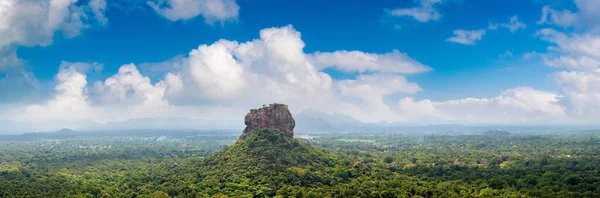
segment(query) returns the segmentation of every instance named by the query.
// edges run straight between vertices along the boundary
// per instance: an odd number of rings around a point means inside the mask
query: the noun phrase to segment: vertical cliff
[[[294,133],[295,121],[292,116],[287,106],[288,105],[275,103],[258,109],[252,109],[245,117],[245,123],[246,127],[239,139],[243,139],[254,129],[261,128],[265,128],[274,130],[278,130],[285,133],[289,137],[293,137]]]

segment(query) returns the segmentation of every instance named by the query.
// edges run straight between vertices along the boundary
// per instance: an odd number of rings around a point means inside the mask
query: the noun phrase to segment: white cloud
[[[554,79],[560,89],[560,94],[564,97],[560,100],[565,106],[569,107],[568,110],[575,119],[580,122],[591,122],[593,123],[600,119],[600,85],[600,75],[596,73],[577,72],[569,71],[571,72],[564,71],[553,74]]]
[[[261,30],[260,38],[249,42],[241,43],[234,41],[221,40],[209,45],[201,45],[198,49],[191,51],[189,57],[182,61],[181,78],[187,91],[183,91],[181,96],[169,96],[177,98],[195,98],[201,100],[223,100],[232,102],[255,103],[270,98],[274,100],[295,101],[302,102],[304,96],[311,95],[318,98],[328,95],[322,93],[331,89],[332,79],[324,73],[320,72],[308,61],[307,56],[303,51],[304,43],[300,38],[300,33],[294,30],[292,26],[287,26],[280,28],[269,28]]]
[[[95,66],[87,63],[64,63],[57,77],[58,83],[55,96],[44,104],[28,106],[26,112],[19,118],[29,121],[89,119],[102,122],[144,117],[203,116],[212,119],[221,119],[221,117],[208,116],[219,110],[224,119],[237,118],[248,109],[265,103],[280,102],[290,104],[293,111],[298,112],[308,108],[312,108],[349,113],[352,108],[359,109],[358,117],[367,120],[397,119],[395,110],[382,102],[385,96],[400,93],[409,94],[422,91],[418,85],[397,74],[379,74],[361,75],[355,80],[334,80],[328,75],[320,71],[309,59],[310,55],[302,52],[305,45],[301,38],[301,34],[291,26],[260,30],[260,38],[242,43],[235,41],[220,40],[210,45],[201,45],[196,49],[191,50],[188,56],[174,59],[172,63],[179,66],[173,66],[163,79],[155,83],[139,72],[134,64],[123,65],[117,73],[103,81],[88,84],[85,75],[87,68]],[[355,51],[355,53],[375,57],[380,60],[369,63],[373,71],[385,72],[390,65],[389,61],[397,61],[398,57],[412,59],[398,52],[381,55]],[[222,115],[226,112],[239,114]],[[164,61],[161,65],[170,64]],[[62,116],[55,117],[54,113]]]
[[[134,64],[128,64],[120,67],[117,74],[114,75],[105,80],[104,83],[98,82],[94,84],[93,90],[98,97],[100,103],[113,105],[124,104],[128,105],[131,104],[136,104],[167,105],[163,98],[166,87],[164,82],[160,82],[153,85],[148,77],[142,75]]]
[[[157,13],[169,20],[174,21],[191,19],[199,15],[202,15],[206,22],[210,24],[214,23],[216,21],[222,22],[237,19],[239,13],[239,7],[234,0],[155,0],[147,2]]]
[[[538,22],[538,24],[552,24],[557,25],[563,27],[571,27],[569,26],[581,27],[585,29],[589,29],[593,31],[598,31],[600,27],[600,10],[596,8],[600,7],[600,1],[594,0],[573,0],[578,10],[574,12],[570,10],[557,10],[553,9],[549,6],[544,6],[542,9],[542,14],[541,18]]]
[[[580,34],[574,34],[568,35],[564,33],[556,31],[555,29],[541,29],[537,34],[542,39],[550,42],[556,44],[556,46],[549,48],[552,50],[561,54],[560,56],[554,57],[544,58],[544,62],[550,66],[554,67],[570,69],[571,70],[589,71],[598,72],[600,68],[600,36],[588,33]]]
[[[392,10],[388,11],[389,14],[393,16],[408,16],[412,17],[418,21],[422,22],[435,21],[439,20],[441,18],[441,14],[439,12],[434,6],[442,3],[442,0],[421,0],[419,6],[411,8],[399,8]]]
[[[457,100],[453,100],[438,102],[432,102],[429,100],[414,101],[410,98],[403,98],[398,104],[400,112],[409,115],[414,115],[424,117],[436,117],[443,120],[473,123],[503,124],[507,123],[530,124],[546,124],[545,122],[551,120],[559,120],[565,118],[564,107],[559,104],[559,96],[553,93],[536,90],[528,87],[518,87],[513,89],[509,89],[505,91],[499,96],[491,98],[468,98]]]
[[[581,34],[574,34],[568,35],[564,33],[557,31],[553,29],[546,28],[539,31],[538,30],[538,34],[542,39],[556,44],[559,50],[564,53],[578,54],[598,58],[600,57],[600,36],[592,34],[587,33]]]
[[[409,93],[415,93],[421,91],[421,88],[415,83],[408,82],[404,76],[396,75],[386,75],[375,74],[371,75],[359,75],[356,80],[343,80],[338,82],[341,95],[359,98],[367,102],[383,100],[383,96],[398,92]]]
[[[0,85],[5,93],[0,94],[0,103],[5,102],[11,102],[11,98],[19,100],[27,100],[20,97],[35,98],[39,92],[37,78],[26,68],[26,62],[17,57],[16,49],[20,46],[46,46],[52,43],[57,32],[59,32],[65,37],[73,37],[79,35],[83,29],[87,28],[96,21],[89,16],[91,12],[95,13],[97,19],[102,23],[108,20],[102,16],[106,7],[102,5],[101,0],[93,0],[89,5],[78,5],[76,0],[2,0],[0,3]]]
[[[487,29],[492,30],[497,30],[499,26],[500,27],[507,28],[509,31],[513,33],[519,30],[520,29],[524,29],[526,28],[526,24],[525,24],[520,21],[519,20],[517,15],[511,17],[509,22],[507,23],[500,24],[494,23],[489,22]]]
[[[523,53],[523,58],[525,59],[529,59],[539,55],[536,51],[531,51],[533,52],[527,52]]]
[[[510,18],[510,22],[507,24],[501,24],[501,26],[506,28],[510,30],[509,31],[514,33],[515,32],[520,29],[525,29],[526,27],[526,25],[519,21],[518,17],[517,16],[513,16]]]
[[[486,33],[486,29],[481,29],[477,30],[470,30],[472,31],[464,30],[454,30],[453,33],[456,36],[448,38],[446,41],[458,43],[468,45],[475,45],[476,42],[482,39],[482,36]]]
[[[420,100],[421,101],[416,101],[412,98],[408,97],[405,97],[400,100],[397,105],[399,109],[399,114],[410,115],[414,117],[414,118],[431,116],[435,116],[444,117],[441,112],[438,111],[434,105],[434,103],[428,99]],[[411,121],[415,121],[417,120],[413,120]]]
[[[600,11],[593,6],[600,6],[599,1],[576,0],[575,2],[579,10],[573,13],[569,11],[564,11],[558,12],[545,6],[545,14],[541,22],[553,23],[560,26],[574,26],[585,31],[573,31],[569,33],[562,32],[549,28],[539,30],[537,34],[540,38],[555,45],[548,47],[548,52],[542,56],[545,64],[549,66],[564,69],[564,71],[554,73],[551,77],[558,86],[561,97],[559,102],[566,107],[566,111],[570,117],[574,122],[593,123],[599,119],[600,105],[600,74],[600,36],[597,31],[600,24],[597,19],[600,19]],[[551,17],[551,20],[544,21],[546,17]]]
[[[238,47],[237,43],[224,40],[220,40],[210,46],[202,45],[197,49],[191,51],[187,67],[198,88],[208,96],[212,98],[227,98],[235,96],[246,86],[246,80],[244,76],[245,69],[243,65],[237,62],[232,54],[234,49]]]
[[[310,60],[317,68],[322,69],[329,67],[334,67],[346,71],[357,71],[361,72],[370,71],[377,71],[409,74],[416,73],[426,72],[432,69],[415,60],[410,57],[405,53],[402,53],[397,50],[388,53],[382,54],[366,53],[358,51],[348,51],[342,50],[330,53],[328,52],[317,52],[309,56]]]
[[[96,82],[93,87],[89,87],[85,72],[94,64],[84,63],[74,63],[62,62],[60,72],[55,76],[58,83],[55,88],[56,93],[50,100],[42,104],[26,106],[24,111],[18,120],[35,122],[52,121],[76,121],[85,120],[101,122],[125,120],[135,118],[174,117],[192,117],[201,115],[198,109],[190,109],[183,107],[178,107],[170,105],[164,96],[169,83],[173,83],[170,77],[153,85],[148,77],[141,75],[133,64],[122,65],[117,74],[110,77],[103,82]],[[220,109],[216,106],[212,108],[203,107],[207,109]]]
[[[352,116],[358,119],[369,122],[386,121],[397,121],[401,119],[396,111],[384,102],[384,97],[396,93],[408,93],[410,94],[422,91],[421,88],[415,83],[408,82],[404,76],[396,75],[386,75],[375,74],[371,75],[359,75],[356,80],[343,80],[338,82],[337,85],[339,90],[341,106],[334,107],[337,112]],[[361,100],[358,102],[351,102],[351,98],[355,98]]]
[[[105,80],[90,85],[85,77],[86,69],[94,66],[88,63],[64,63],[57,75],[56,95],[44,103],[25,107],[21,115],[17,114],[13,119],[29,121],[62,120],[76,120],[83,119],[101,122],[150,117],[186,117],[222,121],[239,120],[246,110],[270,102],[288,103],[294,113],[310,108],[349,115],[363,121],[373,122],[382,121],[394,121],[428,123],[452,122],[458,123],[509,124],[592,123],[600,106],[598,98],[600,91],[596,85],[600,80],[598,74],[586,72],[563,72],[552,76],[560,88],[558,93],[546,92],[527,87],[519,87],[507,90],[495,97],[485,98],[468,98],[444,101],[433,101],[429,99],[416,100],[408,95],[423,91],[419,85],[408,80],[402,73],[417,73],[418,69],[428,68],[402,53],[395,51],[384,54],[375,54],[356,51],[340,51],[306,54],[303,50],[305,44],[301,38],[301,34],[291,26],[262,29],[259,38],[245,42],[221,40],[209,45],[200,45],[186,56],[159,63],[169,68],[164,77],[156,82],[139,72],[134,64],[123,65],[118,72]],[[538,33],[545,39],[556,44],[555,51],[594,58],[595,45],[588,40],[594,36],[569,35],[551,30],[545,30]],[[366,72],[353,79],[336,80],[319,70],[331,64],[343,70]],[[397,98],[403,97],[394,104],[390,104],[389,98]]]
[[[550,6],[544,6],[542,9],[542,15],[541,19],[536,23],[541,24],[555,24],[561,26],[570,26],[575,24],[577,20],[577,15],[572,12],[568,10],[558,11],[550,8]]]
[[[10,68],[17,68],[21,67],[22,63],[22,60],[17,57],[16,51],[14,48],[6,47],[0,47],[0,72],[2,72],[7,69]]]
[[[88,119],[92,117],[93,113],[91,110],[87,95],[87,84],[86,75],[80,71],[83,63],[72,64],[72,63],[63,62],[60,67],[60,72],[55,76],[58,83],[55,88],[56,93],[53,98],[43,105],[34,105],[27,107],[23,115],[23,119],[28,120],[63,120]]]
[[[25,64],[23,60],[19,59],[14,48],[5,47],[4,49],[0,47],[0,91],[0,104],[5,103],[23,103],[30,102],[39,98],[38,94],[42,96],[41,91],[35,91],[40,85],[38,81],[33,74],[24,67]]]
[[[109,21],[108,20],[104,15],[105,10],[107,5],[106,0],[91,0],[88,4],[94,14],[95,17],[100,23],[104,25],[105,24]]]
[[[600,72],[600,61],[596,60],[596,59],[585,56],[572,57],[570,56],[561,56],[557,58],[548,59],[550,58],[544,58],[543,60],[545,64],[552,67],[569,69],[570,70],[589,71]]]
[[[37,1],[27,0],[23,1],[19,0],[5,0],[0,3],[0,47],[12,45],[32,46],[39,45],[45,46],[52,43],[55,32],[60,31],[67,37],[71,37],[79,35],[81,30],[87,28],[90,22],[88,19],[87,6],[76,6],[77,0],[43,0]],[[91,4],[93,9],[97,16],[104,11],[100,3]]]

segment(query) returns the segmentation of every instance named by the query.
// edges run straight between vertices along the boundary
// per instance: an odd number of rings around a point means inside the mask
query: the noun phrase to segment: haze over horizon
[[[513,0],[503,1],[441,0],[379,1],[366,5],[360,1],[291,1],[203,0],[192,2],[177,0],[154,1],[58,0],[22,1],[8,0],[0,2],[0,109],[0,120],[44,124],[76,122],[106,123],[149,118],[200,120],[220,124],[242,125],[241,118],[249,109],[274,102],[288,104],[294,115],[313,110],[331,115],[347,116],[365,123],[390,122],[425,124],[513,125],[558,125],[581,126],[597,125],[600,115],[600,0]],[[159,123],[168,126],[177,122]],[[495,6],[508,3],[515,6]]]

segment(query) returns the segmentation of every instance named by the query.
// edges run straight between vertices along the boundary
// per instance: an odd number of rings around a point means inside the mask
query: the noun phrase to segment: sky
[[[449,124],[585,125],[596,124],[600,118],[600,1],[594,0],[345,0],[315,1],[231,0],[0,0],[0,120],[39,123],[70,121],[112,122],[140,118],[188,118],[225,122],[237,122],[249,109],[275,102],[288,104],[293,114],[311,110],[347,115],[364,122],[408,122],[422,124]]]

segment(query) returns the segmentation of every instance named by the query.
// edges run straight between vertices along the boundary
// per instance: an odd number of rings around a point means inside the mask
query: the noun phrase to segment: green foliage
[[[336,166],[343,166],[338,159],[334,155],[300,142],[295,139],[287,137],[284,133],[275,130],[263,129],[256,129],[250,133],[245,139],[241,140],[235,144],[226,148],[221,152],[213,156],[206,159],[200,167],[199,175],[203,180],[210,181],[210,183],[231,183],[245,184],[249,183],[254,186],[259,185],[264,185],[270,188],[279,188],[284,184],[300,184],[304,183],[309,184],[314,179],[318,180],[321,175],[306,174],[311,170],[315,170],[327,171]]]
[[[274,103],[272,103],[268,105],[264,104],[263,104],[261,108],[257,109],[251,109],[249,113],[255,113],[262,109],[270,109],[280,107],[284,107],[282,108],[288,109],[288,105],[284,104]]]
[[[597,134],[538,135],[495,133],[457,135],[384,133],[326,133],[312,134],[314,138],[307,140],[289,138],[281,132],[261,129],[250,133],[247,138],[236,143],[238,132],[173,132],[166,135],[144,133],[124,135],[113,134],[105,136],[90,134],[74,137],[72,133],[57,136],[40,134],[33,140],[29,138],[0,141],[0,197],[137,197],[142,198],[165,197],[600,197],[600,139]],[[173,167],[174,161],[180,165]]]

